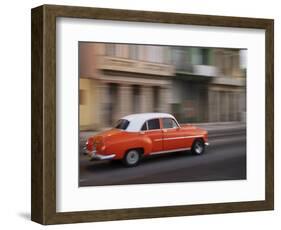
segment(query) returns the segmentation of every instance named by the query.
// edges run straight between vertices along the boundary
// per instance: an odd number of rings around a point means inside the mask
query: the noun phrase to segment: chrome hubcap
[[[203,146],[202,146],[201,142],[196,142],[195,145],[194,150],[195,148],[195,152],[198,154],[201,154],[203,150]]]
[[[137,163],[138,159],[139,159],[139,155],[137,151],[135,150],[133,150],[129,152],[128,153],[126,157],[126,159],[128,163],[129,164],[131,165]]]

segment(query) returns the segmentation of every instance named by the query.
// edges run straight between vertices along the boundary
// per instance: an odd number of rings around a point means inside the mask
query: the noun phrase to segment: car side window
[[[174,119],[170,118],[163,118],[163,128],[167,129],[168,128],[177,128],[178,126],[176,122],[175,123]]]
[[[152,119],[147,121],[148,129],[151,130],[160,129],[160,123],[159,119]]]
[[[141,130],[142,131],[146,131],[147,130],[147,126],[146,122],[145,122],[142,127]]]

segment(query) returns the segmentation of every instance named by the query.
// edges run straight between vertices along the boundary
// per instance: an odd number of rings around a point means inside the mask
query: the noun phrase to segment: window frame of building
[[[165,47],[164,46],[156,45],[144,45],[141,47],[140,56],[140,60],[146,62],[161,64],[166,64],[164,59],[165,59],[164,55],[164,51]]]
[[[159,112],[159,106],[161,98],[160,99],[161,95],[160,96],[161,87],[159,86],[153,86],[152,89],[152,105],[153,103],[154,112]]]
[[[134,60],[138,60],[139,58],[139,47],[138,45],[130,44],[128,46],[128,58]]]
[[[171,59],[171,63],[175,66],[177,70],[189,72],[190,70],[189,66],[191,65],[191,59],[192,53],[191,55],[192,50],[188,47],[182,46],[177,46],[179,47],[174,47],[170,56],[172,60]]]
[[[130,86],[132,87],[132,112],[134,113],[138,113],[140,112],[141,94],[141,85],[134,85]]]
[[[120,58],[128,58],[128,52],[126,52],[126,48],[127,50],[129,45],[127,44],[123,44],[119,43],[121,44],[116,44],[115,47],[115,57]]]
[[[112,43],[108,43],[106,44],[105,45],[105,52],[106,56],[110,56],[115,57],[116,55],[116,45]]]
[[[199,64],[206,65],[210,65],[210,59],[209,61],[210,56],[209,58],[210,53],[210,49],[208,48],[201,48],[200,51],[201,59],[201,63]]]
[[[171,48],[172,47],[167,46],[163,47],[163,63],[166,64],[170,65],[171,63],[171,57],[172,53]]]

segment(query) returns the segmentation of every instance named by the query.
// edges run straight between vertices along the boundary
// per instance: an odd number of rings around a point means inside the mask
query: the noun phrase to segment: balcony
[[[217,67],[208,65],[195,65],[187,64],[183,66],[177,66],[177,73],[190,75],[194,75],[210,77],[215,77],[219,75],[219,73]]]
[[[246,79],[244,78],[234,78],[230,76],[222,76],[224,77],[220,77],[213,79],[212,83],[214,84],[221,85],[238,86],[242,86],[240,87],[246,86]]]
[[[137,73],[144,74],[155,75],[166,76],[170,76],[174,75],[174,69],[172,65],[164,64],[160,63],[146,62],[138,60],[128,59],[116,57],[104,56],[100,56],[99,65],[98,69],[109,70]]]
[[[193,68],[193,73],[194,75],[198,75],[212,77],[218,76],[218,71],[217,67],[208,65],[194,65]]]

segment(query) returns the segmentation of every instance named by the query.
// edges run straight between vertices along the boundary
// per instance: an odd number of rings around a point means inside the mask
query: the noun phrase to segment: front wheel
[[[201,155],[203,154],[205,150],[205,146],[204,142],[200,139],[196,139],[198,140],[195,140],[192,146],[192,149],[191,150],[193,154],[197,155]]]
[[[135,166],[139,163],[140,159],[140,152],[138,150],[134,149],[130,150],[126,153],[124,159],[123,157],[123,162],[126,166],[131,167]]]

